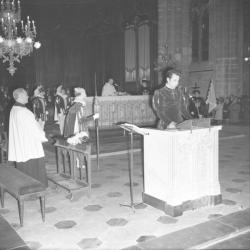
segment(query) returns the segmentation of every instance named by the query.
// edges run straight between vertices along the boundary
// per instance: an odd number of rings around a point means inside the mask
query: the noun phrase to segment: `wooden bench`
[[[40,199],[41,212],[42,216],[42,220],[45,221],[45,197],[46,189],[44,185],[40,182],[33,178],[25,174],[12,166],[4,166],[0,164],[0,188],[1,202],[1,206],[4,207],[4,193],[5,191],[17,199],[18,203],[18,208],[20,221],[20,225],[23,226],[24,201],[29,199],[38,198]]]

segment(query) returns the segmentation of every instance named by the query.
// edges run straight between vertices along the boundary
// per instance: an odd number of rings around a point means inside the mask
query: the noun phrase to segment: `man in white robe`
[[[36,120],[34,114],[24,105],[28,103],[28,94],[23,88],[19,88],[13,91],[13,96],[16,101],[12,108],[10,113],[9,124],[9,133],[8,156],[8,160],[16,162],[16,167],[21,171],[39,181],[45,185],[45,187],[48,187],[48,182],[45,165],[45,156],[42,143],[48,141],[43,130],[40,125]]]
[[[114,85],[114,81],[113,78],[109,78],[107,82],[103,85],[102,92],[102,94],[100,95],[105,96],[114,96],[118,95],[118,94]]]

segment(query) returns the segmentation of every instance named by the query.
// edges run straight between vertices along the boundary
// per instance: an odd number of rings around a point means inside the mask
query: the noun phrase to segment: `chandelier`
[[[3,63],[8,62],[9,66],[7,69],[12,76],[13,76],[17,68],[16,68],[14,64],[15,62],[20,63],[21,57],[28,55],[33,52],[33,47],[39,49],[42,43],[34,41],[37,33],[36,28],[34,21],[30,20],[28,15],[26,25],[21,18],[21,12],[20,1],[10,0],[1,0],[0,9],[0,58],[3,58]]]

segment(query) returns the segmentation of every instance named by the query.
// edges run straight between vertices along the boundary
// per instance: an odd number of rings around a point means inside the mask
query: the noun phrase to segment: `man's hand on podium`
[[[99,119],[99,113],[95,113],[93,116],[93,118],[94,120]]]
[[[167,129],[171,129],[176,128],[176,123],[172,121],[173,122],[169,122],[171,123],[167,126]]]

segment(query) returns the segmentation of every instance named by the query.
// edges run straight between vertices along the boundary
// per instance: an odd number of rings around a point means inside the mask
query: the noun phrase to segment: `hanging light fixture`
[[[10,0],[1,0],[0,11],[0,58],[3,58],[3,63],[8,62],[9,66],[7,69],[12,76],[13,76],[16,70],[14,63],[16,62],[20,63],[21,57],[28,55],[33,52],[33,47],[39,49],[42,43],[33,41],[35,40],[37,32],[36,29],[35,22],[30,20],[29,16],[27,17],[27,21],[26,25],[21,18],[21,12],[20,1]]]

